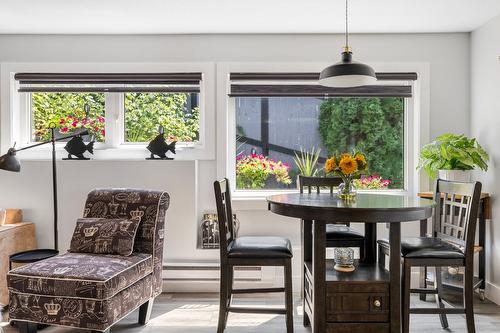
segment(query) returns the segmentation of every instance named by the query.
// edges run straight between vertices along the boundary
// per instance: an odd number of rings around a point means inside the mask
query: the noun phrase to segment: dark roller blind
[[[302,72],[298,73],[290,72],[270,73],[256,72],[239,72],[230,74],[230,80],[234,81],[273,80],[281,80],[300,81],[304,80],[309,81],[318,81],[320,73],[312,72]],[[412,81],[417,80],[418,76],[416,72],[376,72],[377,80],[385,81],[389,80]]]
[[[408,97],[412,97],[412,86],[407,86],[380,85],[374,86],[367,86],[348,88],[333,88],[316,85],[258,85],[232,84],[230,97],[321,97]]]
[[[229,97],[317,97],[321,98],[336,97],[412,97],[412,86],[407,82],[417,79],[417,73],[377,73],[377,79],[381,81],[401,81],[401,85],[395,84],[390,85],[386,84],[347,88],[339,88],[325,87],[317,84],[319,73],[308,72],[310,73],[230,73],[231,87]]]
[[[174,92],[196,93],[200,91],[200,83],[202,79],[202,73],[16,73],[15,78],[19,83],[19,91],[22,92]]]

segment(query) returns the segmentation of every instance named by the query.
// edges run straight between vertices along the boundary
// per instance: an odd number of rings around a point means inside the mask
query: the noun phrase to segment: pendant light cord
[[[345,47],[347,48],[349,47],[348,38],[348,0],[346,0],[345,9]]]

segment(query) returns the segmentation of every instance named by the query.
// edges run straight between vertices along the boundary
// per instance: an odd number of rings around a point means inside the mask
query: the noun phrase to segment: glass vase
[[[338,187],[338,195],[342,200],[349,201],[353,201],[356,197],[357,192],[353,183],[352,179],[349,179],[345,178],[343,183],[341,183]]]

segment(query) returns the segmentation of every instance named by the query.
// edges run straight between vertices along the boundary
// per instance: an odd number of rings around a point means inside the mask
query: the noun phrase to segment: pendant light
[[[352,51],[349,46],[348,21],[348,0],[346,0],[346,13],[345,20],[346,24],[345,31],[345,45],[342,52],[341,61],[324,69],[320,74],[319,81],[319,85],[330,87],[354,87],[374,84],[376,81],[376,76],[373,68],[364,64],[352,61]]]

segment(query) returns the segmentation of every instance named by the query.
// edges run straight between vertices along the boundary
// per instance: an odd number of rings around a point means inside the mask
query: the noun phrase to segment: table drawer
[[[350,292],[348,293],[336,293],[327,295],[327,314],[326,312],[327,321],[332,322],[389,322],[389,295],[385,293],[368,293]]]
[[[329,333],[390,333],[390,325],[387,323],[328,323],[326,332]]]

